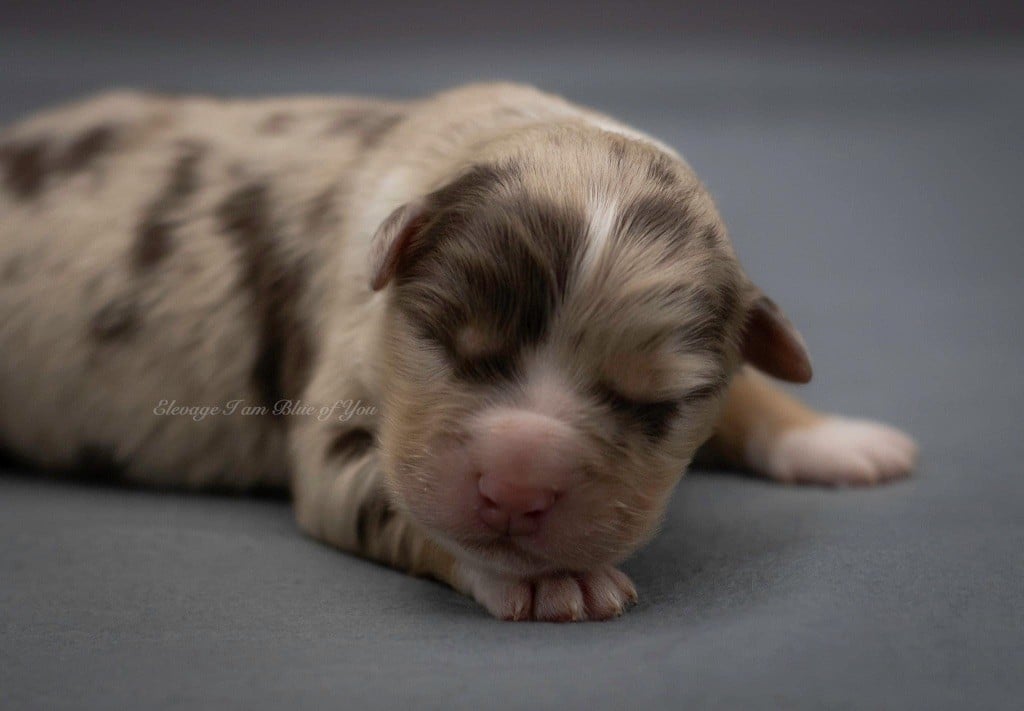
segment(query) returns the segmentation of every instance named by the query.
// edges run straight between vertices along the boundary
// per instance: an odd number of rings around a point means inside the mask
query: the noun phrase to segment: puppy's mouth
[[[483,565],[503,572],[524,575],[538,575],[577,568],[546,554],[542,545],[538,545],[535,535],[523,536],[505,535],[459,541],[455,544],[472,558]]]
[[[464,529],[442,533],[452,547],[484,566],[503,573],[529,576],[587,570],[599,564],[617,562],[621,556],[616,556],[617,547],[607,541],[584,535],[576,535],[562,527],[552,528],[544,525],[538,530],[526,534],[502,533],[485,528],[474,526],[472,530]]]

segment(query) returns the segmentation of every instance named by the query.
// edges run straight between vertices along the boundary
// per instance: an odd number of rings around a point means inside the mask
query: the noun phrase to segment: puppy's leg
[[[355,429],[330,442],[320,440],[315,427],[309,427],[294,450],[299,464],[294,484],[296,514],[299,525],[308,535],[338,548],[413,574],[434,578],[477,600],[493,615],[502,619],[567,621],[615,617],[637,598],[635,588],[624,574],[609,566],[583,573],[553,575],[527,578],[504,574],[469,561],[459,559],[437,544],[404,513],[393,505],[384,486],[377,453],[369,434]]]
[[[876,422],[824,415],[814,411],[784,392],[750,367],[743,367],[731,383],[716,430],[703,453],[727,463],[781,482],[833,485],[864,485],[878,483],[907,475],[914,465],[917,449],[913,441],[901,431]]]
[[[395,508],[385,488],[372,435],[362,430],[353,430],[318,448],[322,456],[301,456],[293,484],[296,518],[301,528],[310,536],[340,549],[416,575],[430,577],[455,586],[455,559],[420,530],[405,513]]]

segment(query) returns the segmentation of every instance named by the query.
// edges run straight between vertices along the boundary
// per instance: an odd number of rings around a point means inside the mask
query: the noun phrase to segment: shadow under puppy
[[[614,567],[655,532],[675,483],[698,452],[786,483],[871,484],[907,474],[914,462],[914,443],[884,425],[817,414],[777,389],[764,375],[805,383],[812,373],[802,340],[780,311],[746,277],[709,195],[686,163],[668,147],[611,119],[525,86],[470,85],[410,103],[328,97],[238,100],[114,93],[38,115],[4,132],[0,148],[4,182],[0,200],[0,437],[10,450],[46,466],[70,466],[99,450],[132,481],[194,487],[290,486],[299,525],[314,538],[414,573],[433,576],[472,596],[496,616],[509,619],[578,620],[615,617],[637,596],[631,581]]]

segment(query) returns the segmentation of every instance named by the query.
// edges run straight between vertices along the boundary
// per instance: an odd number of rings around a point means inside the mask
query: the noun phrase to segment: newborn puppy
[[[882,425],[819,415],[775,388],[765,376],[805,383],[812,374],[803,341],[776,306],[748,281],[711,199],[688,165],[669,148],[611,119],[524,86],[471,85],[408,104],[334,97],[243,101],[117,93],[39,115],[4,132],[0,147],[0,436],[6,448],[43,466],[113,471],[128,481],[194,487],[291,486],[298,523],[311,536],[352,552],[447,582],[505,619],[578,620],[612,618],[637,598],[634,586],[615,566],[655,533],[673,487],[697,453],[784,482],[869,485],[908,473],[916,452],[908,437]]]

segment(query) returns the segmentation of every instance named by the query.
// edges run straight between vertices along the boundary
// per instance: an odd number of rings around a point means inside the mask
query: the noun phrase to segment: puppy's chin
[[[563,561],[552,560],[532,552],[523,545],[523,541],[507,537],[487,541],[475,542],[466,541],[458,542],[442,537],[442,545],[459,558],[470,561],[480,567],[501,574],[519,577],[533,577],[568,570],[582,570],[592,566],[573,565]]]
[[[464,535],[456,539],[444,533],[435,531],[434,537],[441,545],[458,558],[469,561],[480,567],[501,574],[517,577],[532,577],[565,572],[584,572],[606,564],[618,564],[633,550],[634,546],[616,555],[610,555],[604,550],[588,550],[578,544],[562,545],[555,541],[548,543],[542,535],[516,536],[512,537],[493,535],[468,538]]]

